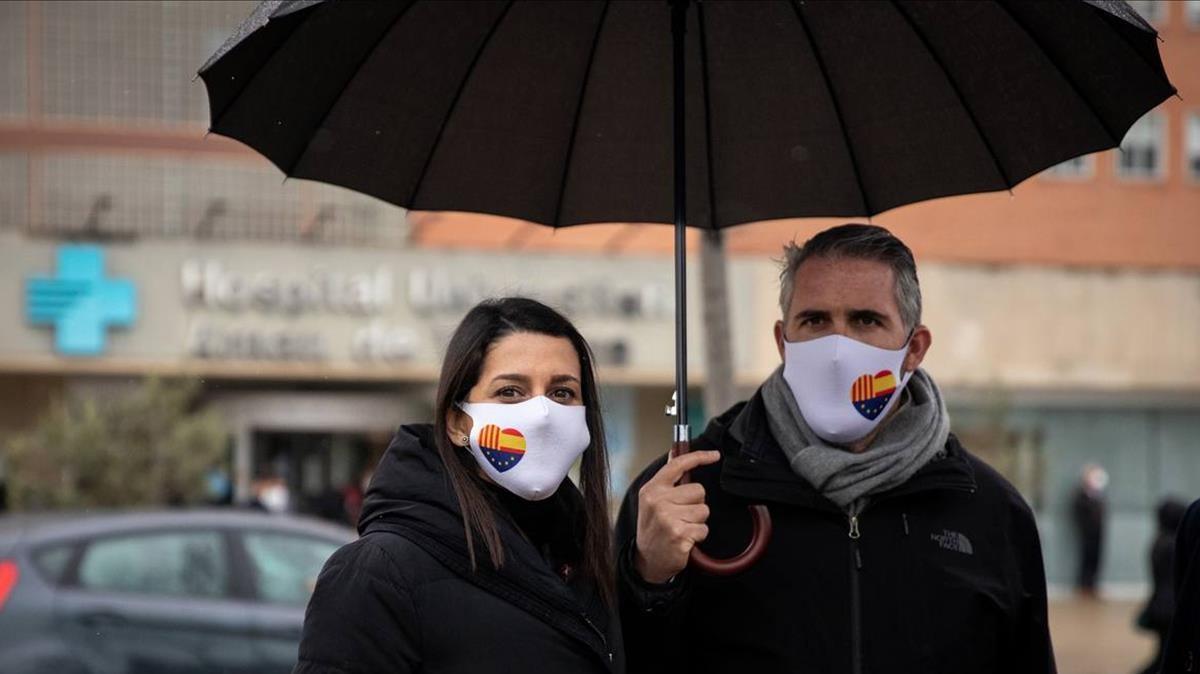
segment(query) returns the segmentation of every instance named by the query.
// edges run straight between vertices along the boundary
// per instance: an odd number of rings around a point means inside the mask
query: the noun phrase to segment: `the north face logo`
[[[973,547],[969,539],[963,534],[959,532],[948,530],[943,530],[941,534],[935,533],[931,534],[931,539],[937,543],[943,549],[961,553],[968,555],[973,555]]]

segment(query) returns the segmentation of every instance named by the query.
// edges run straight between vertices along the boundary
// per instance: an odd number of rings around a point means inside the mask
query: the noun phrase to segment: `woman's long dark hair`
[[[507,297],[482,301],[467,313],[451,337],[442,366],[436,398],[435,442],[459,502],[472,566],[476,567],[476,535],[486,549],[494,567],[499,568],[504,563],[504,553],[491,503],[484,491],[484,483],[472,456],[450,442],[446,420],[457,402],[464,401],[479,379],[487,352],[499,339],[514,333],[531,333],[566,338],[572,343],[579,358],[582,396],[591,442],[583,454],[580,469],[580,486],[583,497],[585,524],[580,572],[594,581],[606,603],[612,604],[611,538],[608,504],[608,468],[606,444],[591,350],[584,338],[570,322],[555,310],[535,300],[519,297]]]

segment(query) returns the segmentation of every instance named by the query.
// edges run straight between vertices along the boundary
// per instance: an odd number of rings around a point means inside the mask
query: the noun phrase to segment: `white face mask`
[[[581,405],[568,406],[557,403],[542,395],[520,403],[459,403],[459,408],[474,420],[469,440],[473,456],[488,476],[499,485],[526,500],[537,501],[549,497],[557,490],[575,461],[588,447],[591,439],[586,420],[586,408]]]
[[[842,444],[853,442],[866,436],[879,424],[896,401],[912,374],[906,374],[898,378],[909,346],[896,350],[877,348],[841,335],[832,335],[803,342],[785,342],[784,377],[806,422],[819,437],[831,443]]]

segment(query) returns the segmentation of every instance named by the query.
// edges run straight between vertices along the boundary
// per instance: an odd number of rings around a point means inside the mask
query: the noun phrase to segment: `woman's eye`
[[[575,399],[576,395],[574,391],[570,389],[562,388],[564,389],[558,389],[552,392],[551,397],[556,400],[560,400],[569,401]]]
[[[522,395],[519,389],[512,387],[504,387],[496,392],[496,397],[504,399],[508,399],[520,397]]]

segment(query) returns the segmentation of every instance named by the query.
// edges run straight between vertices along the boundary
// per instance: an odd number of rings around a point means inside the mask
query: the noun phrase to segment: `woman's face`
[[[556,337],[535,333],[517,332],[497,340],[486,353],[478,380],[468,393],[466,403],[519,403],[538,396],[543,396],[562,405],[583,405],[580,360],[572,343],[566,337]],[[447,427],[452,444],[463,445],[462,438],[470,434],[472,423],[470,417],[455,408],[448,412]]]

